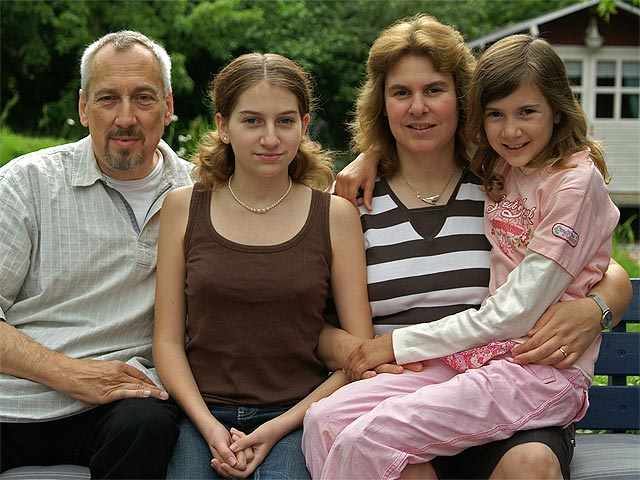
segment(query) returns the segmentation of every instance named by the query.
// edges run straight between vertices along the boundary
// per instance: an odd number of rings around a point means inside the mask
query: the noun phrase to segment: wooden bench
[[[609,332],[603,333],[602,343],[595,369],[596,375],[607,375],[609,384],[603,386],[595,385],[591,387],[589,392],[590,406],[585,417],[575,427],[588,431],[604,429],[605,433],[577,434],[575,451],[571,467],[571,478],[579,480],[584,479],[640,479],[640,390],[640,386],[627,386],[627,375],[640,375],[640,333],[626,331],[629,323],[640,323],[640,278],[632,279],[633,299],[621,322]],[[637,434],[624,433],[633,429]]]
[[[623,433],[627,430],[640,430],[640,386],[626,386],[626,375],[640,375],[640,333],[627,331],[627,323],[640,323],[640,279],[632,279],[633,289],[633,300],[619,325],[610,332],[604,333],[599,357],[595,367],[596,375],[606,375],[610,378],[608,386],[593,386],[590,390],[590,406],[585,418],[577,424],[577,429],[606,430],[603,434],[578,434],[576,438],[576,447],[571,467],[571,478],[575,480],[594,479],[640,479],[640,435]],[[47,467],[20,467],[0,474],[0,480],[64,479],[89,480],[89,468],[72,465],[59,465]]]

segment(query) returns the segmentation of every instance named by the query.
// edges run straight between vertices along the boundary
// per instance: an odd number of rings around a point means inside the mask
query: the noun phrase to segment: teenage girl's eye
[[[243,123],[249,124],[250,125],[254,125],[258,123],[258,119],[256,118],[250,117],[243,119]]]
[[[426,94],[431,95],[437,94],[438,93],[442,91],[443,90],[439,87],[431,87],[426,90]]]
[[[285,117],[281,119],[280,118],[279,122],[285,125],[291,125],[295,124],[295,119],[290,117]]]

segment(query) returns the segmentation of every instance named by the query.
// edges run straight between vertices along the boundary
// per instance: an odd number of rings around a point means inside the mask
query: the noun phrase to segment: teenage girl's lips
[[[279,153],[270,152],[266,153],[258,153],[257,156],[263,160],[266,161],[275,161],[281,158],[282,154],[283,153]]]

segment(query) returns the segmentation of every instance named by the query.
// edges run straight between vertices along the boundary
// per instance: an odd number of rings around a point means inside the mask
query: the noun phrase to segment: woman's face
[[[440,154],[453,157],[458,119],[457,102],[453,74],[438,72],[428,57],[409,55],[400,59],[387,75],[385,83],[385,113],[388,118],[390,129],[396,141],[399,156],[421,154]]]
[[[262,81],[242,93],[228,119],[218,113],[216,117],[217,126],[222,138],[226,138],[233,148],[237,170],[247,170],[260,176],[268,176],[286,171],[297,152],[299,145],[308,125],[310,115],[301,116],[296,96],[288,89]]]

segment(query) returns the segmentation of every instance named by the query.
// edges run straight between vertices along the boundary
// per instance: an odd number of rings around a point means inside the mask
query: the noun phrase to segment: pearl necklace
[[[278,205],[287,197],[291,190],[292,186],[292,180],[289,175],[289,185],[287,189],[283,195],[277,200],[272,204],[266,207],[262,208],[258,208],[252,207],[246,204],[239,199],[233,190],[231,186],[231,181],[234,175],[232,174],[228,180],[228,187],[231,194],[235,201],[239,204],[244,208],[254,213],[261,214],[266,214]]]
[[[399,173],[400,177],[403,181],[410,189],[415,196],[421,201],[431,205],[436,205],[440,197],[444,192],[450,183],[454,176],[457,171],[459,171],[455,167],[451,174],[446,183],[442,189],[438,194],[426,197],[421,195],[419,191],[408,182],[402,174],[400,170]]]

